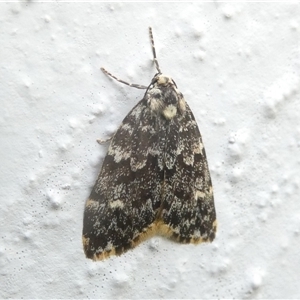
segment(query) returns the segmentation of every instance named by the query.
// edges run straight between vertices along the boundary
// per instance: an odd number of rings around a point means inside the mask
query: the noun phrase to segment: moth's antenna
[[[120,82],[129,86],[132,87],[140,89],[147,89],[148,87],[141,85],[137,84],[129,83],[120,79],[113,75],[105,69],[102,67],[101,66],[101,70],[107,75],[111,77],[119,82]]]
[[[160,69],[156,55],[155,45],[154,44],[154,40],[153,36],[152,29],[153,28],[149,27],[150,40],[151,40],[152,49],[154,61],[157,71],[161,74],[162,73]]]

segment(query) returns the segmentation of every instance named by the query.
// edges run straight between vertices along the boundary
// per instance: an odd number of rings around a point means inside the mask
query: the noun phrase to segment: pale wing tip
[[[148,228],[144,230],[137,236],[133,240],[129,241],[127,245],[115,247],[113,247],[108,251],[99,251],[99,249],[90,249],[90,238],[82,237],[84,251],[87,258],[91,259],[94,261],[101,261],[106,259],[112,256],[117,256],[121,255],[129,250],[134,248],[144,241],[152,237],[156,234],[170,239],[175,242],[183,244],[198,244],[206,242],[213,242],[217,228],[217,221],[215,220],[212,225],[212,229],[208,237],[198,236],[184,237],[176,233],[169,225],[165,224],[162,220],[158,220],[151,224]]]

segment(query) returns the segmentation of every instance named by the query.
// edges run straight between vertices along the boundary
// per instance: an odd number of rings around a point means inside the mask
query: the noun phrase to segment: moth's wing
[[[198,243],[214,240],[216,229],[216,215],[214,203],[212,184],[207,162],[205,150],[203,146],[200,132],[192,112],[186,103],[186,111],[183,116],[175,117],[170,123],[167,142],[166,146],[165,157],[166,166],[165,171],[165,192],[163,198],[162,210],[161,214],[162,222],[161,229],[162,233],[176,241],[183,243]]]
[[[83,226],[83,240],[84,250],[87,257],[96,260],[100,260],[113,255],[118,255],[135,246],[149,235],[154,234],[154,222],[161,203],[161,187],[163,179],[163,169],[161,153],[161,144],[157,142],[157,134],[161,134],[159,120],[151,116],[145,98],[136,105],[126,117],[114,136],[110,145],[97,180],[85,207]]]

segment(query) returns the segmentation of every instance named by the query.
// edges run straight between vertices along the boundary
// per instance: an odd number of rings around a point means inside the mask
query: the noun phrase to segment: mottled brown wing
[[[198,243],[214,240],[216,229],[216,215],[214,203],[212,184],[205,152],[202,142],[201,135],[194,117],[188,105],[186,105],[186,111],[184,115],[176,117],[171,121],[168,130],[167,137],[171,137],[167,141],[165,152],[165,184],[162,207],[161,217],[163,221],[162,230],[164,234],[181,243]]]
[[[126,117],[114,136],[110,145],[97,180],[85,207],[83,225],[83,243],[86,256],[94,260],[101,260],[112,255],[118,255],[135,246],[154,232],[153,224],[161,204],[161,194],[163,178],[162,145],[158,136],[164,134],[159,118],[152,117],[144,99],[136,105]]]

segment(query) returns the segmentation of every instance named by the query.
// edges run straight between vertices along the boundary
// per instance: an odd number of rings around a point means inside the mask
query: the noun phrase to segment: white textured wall
[[[0,185],[1,201],[0,224],[0,298],[123,298],[299,298],[300,232],[300,3],[68,3],[0,3],[0,93],[1,109]],[[163,72],[172,76],[194,112],[203,136],[213,180],[219,228],[216,239],[212,244],[179,246],[157,236],[122,256],[96,263],[86,259],[82,251],[81,236],[84,203],[95,181],[107,148],[96,143],[96,138],[105,138],[111,135],[131,108],[142,98],[144,92],[110,81],[100,70],[101,65],[125,80],[148,85],[155,72],[148,34],[148,25],[153,27],[159,61]]]

